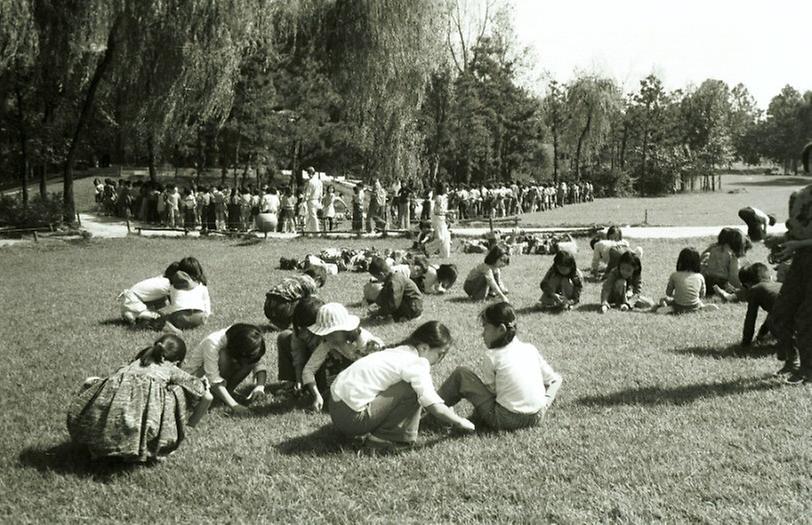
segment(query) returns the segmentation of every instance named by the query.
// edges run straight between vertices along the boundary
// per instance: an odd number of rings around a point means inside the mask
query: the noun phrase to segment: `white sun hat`
[[[357,329],[360,323],[359,317],[349,313],[345,306],[339,303],[327,303],[320,307],[317,315],[315,323],[308,327],[309,331],[318,336],[323,336],[338,331],[351,331]]]

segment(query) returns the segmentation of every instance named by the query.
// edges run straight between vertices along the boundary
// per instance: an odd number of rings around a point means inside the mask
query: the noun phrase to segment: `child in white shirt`
[[[446,326],[436,321],[430,321],[420,326],[405,340],[399,345],[372,353],[356,361],[338,375],[331,387],[330,415],[333,423],[342,434],[352,437],[362,437],[365,447],[390,449],[411,444],[416,440],[420,422],[421,407],[440,420],[463,430],[474,430],[474,425],[468,420],[457,415],[445,404],[434,388],[430,372],[431,365],[436,364],[443,358],[452,342],[451,334]]]
[[[171,279],[172,286],[169,292],[169,304],[160,310],[161,317],[155,320],[153,324],[155,329],[162,329],[171,333],[180,334],[181,330],[195,328],[204,325],[211,314],[211,303],[205,275],[199,261],[193,257],[187,257],[178,262],[178,270]]]
[[[661,300],[660,306],[671,306],[675,314],[696,311],[704,309],[718,309],[717,305],[705,305],[702,300],[706,294],[706,288],[705,279],[701,273],[701,256],[695,248],[685,248],[679,253],[675,272],[671,274],[666,290],[666,297]]]
[[[495,430],[513,430],[537,425],[553,402],[563,380],[543,358],[535,346],[520,341],[516,338],[517,326],[515,311],[507,302],[500,302],[487,307],[481,315],[483,329],[482,336],[488,349],[481,363],[481,377],[468,368],[458,367],[446,380],[437,392],[446,404],[451,408],[464,398],[474,406],[475,417],[483,424]]]
[[[170,294],[171,286],[170,280],[178,270],[179,262],[174,262],[168,266],[163,275],[150,278],[140,281],[128,289],[121,292],[118,297],[121,302],[121,317],[133,326],[137,321],[145,321],[157,319],[161,315],[156,311],[151,310],[147,303],[164,303]]]

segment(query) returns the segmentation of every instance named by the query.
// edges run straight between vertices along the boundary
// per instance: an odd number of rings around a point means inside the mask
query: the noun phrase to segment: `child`
[[[682,249],[678,256],[675,272],[670,275],[666,290],[666,297],[661,301],[660,306],[671,306],[674,313],[678,314],[701,310],[705,308],[718,309],[717,305],[704,305],[702,301],[706,294],[705,280],[701,273],[700,254],[695,248],[690,247]]]
[[[193,191],[186,188],[183,193],[182,203],[184,211],[183,216],[183,226],[188,229],[192,229],[195,228],[197,221],[197,199]]]
[[[317,294],[318,288],[324,287],[327,277],[326,269],[322,266],[309,265],[301,275],[286,278],[267,292],[264,308],[264,312],[273,327],[278,330],[286,329],[290,324],[295,306],[301,299]]]
[[[746,224],[748,228],[748,236],[752,242],[758,242],[764,239],[767,233],[767,226],[773,226],[776,222],[776,217],[771,214],[767,214],[763,211],[757,208],[750,207],[746,207],[738,210],[738,215]]]
[[[266,353],[266,346],[259,328],[251,324],[237,323],[225,329],[211,333],[193,349],[183,369],[197,377],[206,377],[215,398],[223,402],[234,414],[245,413],[247,408],[237,402],[234,398],[236,388],[245,379],[249,373],[253,372],[254,385],[249,395],[245,397],[245,401],[261,401],[265,395],[265,384],[267,376],[267,364],[263,358]]]
[[[160,310],[161,316],[153,322],[153,328],[160,329],[179,335],[181,330],[195,328],[204,325],[211,314],[211,303],[205,274],[199,261],[193,257],[187,257],[178,262],[178,270],[171,280],[172,284],[169,294],[169,304]]]
[[[162,458],[176,450],[186,435],[185,426],[194,427],[204,416],[212,400],[212,396],[205,383],[178,368],[186,353],[186,344],[176,335],[164,334],[151,346],[140,351],[133,362],[107,378],[88,378],[78,395],[71,401],[68,411],[67,426],[73,441],[89,448],[92,458],[118,458],[126,461],[143,462]]]
[[[223,186],[218,186],[212,196],[214,201],[216,226],[217,230],[225,230],[227,225],[226,202],[226,195]]]
[[[554,257],[553,264],[540,283],[540,287],[543,293],[537,306],[542,309],[561,310],[568,310],[580,302],[580,297],[583,286],[583,277],[572,254],[567,251],[560,251]]]
[[[307,328],[315,323],[319,312],[324,303],[320,298],[313,296],[302,298],[295,306],[292,317],[292,330],[284,330],[277,336],[278,368],[278,380],[286,385],[296,393],[300,393],[303,382],[303,371],[304,367],[317,347],[321,344],[321,337],[314,334]],[[327,379],[326,370],[320,370],[314,374],[316,386],[321,391],[325,391],[327,387]]]
[[[440,420],[463,430],[472,431],[476,428],[470,421],[457,415],[445,405],[433,386],[430,368],[444,357],[453,341],[448,328],[437,321],[430,321],[420,326],[406,339],[396,346],[366,356],[356,361],[338,375],[331,387],[331,400],[329,410],[332,422],[342,434],[352,437],[361,437],[366,447],[388,449],[411,445],[416,441],[420,423],[421,407]]]
[[[363,186],[359,184],[353,188],[352,207],[352,230],[356,232],[360,232],[363,230],[364,220],[364,197]]]
[[[374,278],[383,283],[381,290],[374,302],[378,308],[370,310],[370,315],[382,317],[391,315],[395,321],[404,321],[418,318],[422,314],[423,308],[422,295],[415,283],[401,272],[394,272],[389,262],[380,257],[374,257],[370,263],[368,271]]]
[[[451,288],[456,281],[458,276],[458,271],[455,264],[446,264],[436,265],[430,264],[427,257],[421,255],[415,258],[412,265],[411,278],[415,283],[420,291],[425,294],[443,294]]]
[[[591,271],[593,278],[600,278],[604,273],[612,270],[612,248],[628,247],[628,242],[622,239],[622,230],[616,226],[610,226],[607,231],[606,239],[601,239],[600,237],[596,237],[591,240],[590,245],[593,250],[593,255],[591,267]]]
[[[241,197],[236,187],[232,188],[229,196],[227,209],[228,213],[228,230],[237,231],[241,228],[242,222],[241,213],[242,215],[242,209],[241,205],[242,201]]]
[[[167,221],[170,227],[174,228],[180,220],[180,203],[181,197],[177,189],[174,185],[170,185],[167,189],[166,198],[166,207]]]
[[[639,257],[635,252],[627,251],[621,255],[617,267],[608,272],[601,293],[601,313],[605,313],[611,308],[617,307],[622,311],[627,311],[633,309],[645,309],[653,306],[653,301],[649,298],[642,295],[642,265]]]
[[[305,224],[308,212],[307,205],[307,201],[305,200],[302,192],[298,192],[296,202],[297,202],[296,213],[296,229],[299,230],[304,231],[305,227]]]
[[[178,270],[179,262],[174,262],[168,266],[163,275],[142,280],[130,288],[121,292],[117,297],[121,302],[121,316],[128,324],[133,325],[138,321],[147,321],[159,318],[160,314],[156,311],[151,310],[147,303],[158,303],[163,306],[170,293],[172,285],[170,280]]]
[[[282,225],[282,231],[286,233],[296,233],[296,228],[295,222],[296,218],[296,200],[292,193],[292,189],[289,185],[285,191],[281,204],[283,216]]]
[[[509,265],[510,261],[510,257],[506,249],[502,245],[497,245],[490,249],[485,258],[483,263],[477,266],[470,271],[463,285],[464,290],[469,297],[476,300],[485,300],[494,295],[504,302],[508,302],[506,295],[508,292],[501,279],[501,269]]]
[[[751,345],[755,331],[755,326],[759,310],[763,309],[767,313],[767,317],[758,331],[757,340],[763,340],[772,330],[772,323],[771,312],[781,290],[782,285],[771,280],[769,268],[764,263],[755,263],[741,269],[738,276],[743,288],[735,294],[729,294],[720,288],[715,291],[727,302],[747,301],[748,306],[744,324],[741,346],[746,347]],[[781,373],[792,371],[782,369]]]
[[[812,322],[808,321],[812,318],[812,185],[808,185],[790,195],[786,239],[782,246],[782,251],[773,255],[779,262],[791,257],[792,261],[771,313],[772,325],[779,341],[779,353],[787,358],[783,370],[791,370],[786,382],[793,384],[812,383]],[[812,142],[805,147],[802,155],[804,170],[809,173],[809,158],[812,151]]]
[[[474,417],[492,430],[514,430],[537,425],[553,402],[562,383],[562,379],[545,360],[534,345],[522,342],[517,337],[517,319],[515,311],[507,302],[489,305],[481,315],[483,341],[488,349],[481,361],[481,377],[466,367],[457,367],[439,389],[438,394],[450,408],[464,398],[474,406]]]
[[[336,213],[336,207],[335,209],[336,202],[340,202],[346,209],[346,204],[341,196],[336,194],[334,186],[329,185],[322,201],[323,218],[325,220],[328,231],[332,231],[334,228]]]
[[[308,327],[308,331],[317,336],[321,337],[322,341],[310,356],[302,371],[301,380],[304,385],[310,392],[313,398],[312,409],[319,412],[324,406],[323,397],[317,385],[315,376],[329,358],[339,361],[336,365],[332,366],[330,371],[342,371],[351,363],[373,352],[381,350],[384,346],[383,341],[376,337],[368,331],[360,327],[360,320],[357,316],[350,314],[344,306],[339,303],[329,303],[320,307],[315,322]]]
[[[723,228],[718,235],[717,242],[708,247],[701,255],[701,268],[709,294],[716,284],[730,294],[742,286],[738,278],[739,264],[739,258],[743,257],[751,246],[750,240],[745,237],[739,230],[732,228]]]

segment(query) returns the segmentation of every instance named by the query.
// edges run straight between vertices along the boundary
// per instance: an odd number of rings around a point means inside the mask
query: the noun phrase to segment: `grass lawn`
[[[5,431],[0,446],[0,518],[6,522],[74,521],[195,522],[506,522],[510,521],[567,523],[616,522],[801,522],[809,519],[812,490],[812,449],[809,445],[812,387],[788,387],[770,375],[780,364],[763,349],[744,354],[736,352],[745,306],[723,304],[720,311],[678,316],[633,313],[597,314],[598,284],[587,284],[581,308],[560,316],[529,311],[551,257],[518,255],[502,274],[520,314],[519,337],[537,345],[565,382],[542,427],[509,434],[479,434],[458,439],[421,431],[420,447],[397,457],[358,457],[331,427],[328,416],[270,400],[246,418],[233,419],[215,408],[169,460],[152,467],[124,468],[89,462],[86,455],[69,444],[64,418],[68,399],[87,375],[107,375],[152,341],[154,333],[132,331],[117,324],[116,292],[140,279],[160,273],[169,262],[189,254],[200,258],[209,277],[214,313],[206,327],[186,333],[187,342],[194,345],[209,332],[238,320],[265,325],[262,306],[266,289],[288,273],[277,269],[279,256],[303,256],[324,246],[317,240],[248,244],[222,240],[133,238],[83,244],[12,248],[0,250],[2,309],[0,336],[6,350],[5,373],[0,376],[0,424]],[[449,296],[427,297],[424,318],[447,322],[457,339],[453,350],[433,371],[436,386],[459,364],[474,364],[483,351],[477,315],[482,306],[463,299],[459,282]],[[644,241],[644,279],[652,296],[660,297],[682,241]],[[344,273],[330,280],[323,290],[324,299],[346,303],[358,314],[363,274]],[[394,343],[420,323],[371,327],[384,340]],[[463,277],[483,256],[459,254],[456,259]],[[403,247],[406,241],[375,241],[378,247]],[[578,263],[585,267],[590,257],[582,241]],[[767,252],[760,245],[750,255],[762,261]],[[701,249],[710,239],[695,243]]]

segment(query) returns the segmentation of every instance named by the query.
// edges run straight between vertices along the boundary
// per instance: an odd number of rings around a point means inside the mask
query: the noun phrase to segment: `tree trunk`
[[[293,147],[292,164],[292,171],[291,180],[294,185],[294,194],[297,194],[299,190],[303,185],[303,180],[299,163],[300,143],[299,139],[295,139]]]
[[[619,165],[621,170],[625,169],[625,157],[627,145],[628,133],[628,125],[624,124],[621,143],[621,147],[619,157]]]
[[[152,183],[156,183],[157,181],[156,156],[155,153],[154,141],[151,133],[149,132],[147,140],[148,160],[149,178]]]
[[[20,169],[21,192],[23,207],[27,209],[29,200],[28,185],[29,164],[28,140],[25,122],[25,117],[23,107],[23,98],[18,74],[15,83],[15,92],[18,114],[19,135],[21,156],[19,169]]]
[[[556,126],[553,130],[553,154],[554,184],[558,187],[559,177],[558,153],[559,145],[558,130]]]
[[[590,107],[588,114],[587,120],[585,125],[578,139],[576,150],[576,155],[574,161],[574,169],[577,183],[580,181],[580,160],[582,149],[583,143],[589,130],[591,125],[592,113]]]
[[[73,183],[73,166],[78,149],[78,145],[89,119],[98,87],[107,69],[111,62],[116,48],[118,29],[120,18],[116,18],[109,31],[107,41],[107,47],[91,78],[87,92],[81,106],[81,111],[70,142],[64,165],[63,182],[63,220],[68,224],[73,224],[76,220],[76,212]]]
[[[39,168],[39,191],[41,199],[45,200],[47,197],[47,170],[46,165],[42,164]]]

